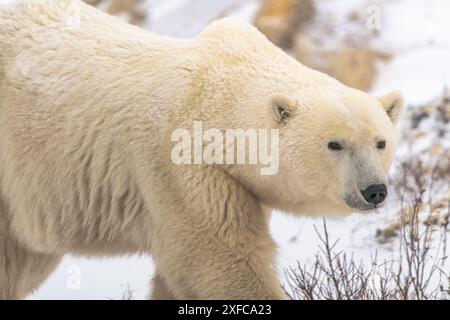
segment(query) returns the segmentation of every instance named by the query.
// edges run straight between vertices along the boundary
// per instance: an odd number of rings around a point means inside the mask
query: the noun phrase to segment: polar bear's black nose
[[[384,201],[387,196],[387,189],[385,184],[373,184],[368,187],[364,190],[360,190],[364,198],[368,203],[375,204],[375,205],[380,203]]]

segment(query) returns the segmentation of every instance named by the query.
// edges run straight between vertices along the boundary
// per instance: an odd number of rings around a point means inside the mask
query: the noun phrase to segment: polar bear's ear
[[[276,122],[282,124],[286,124],[297,112],[298,107],[296,102],[286,97],[277,95],[272,97],[270,106],[272,115]]]
[[[405,104],[402,94],[398,91],[394,91],[378,98],[379,101],[393,123],[396,124],[398,121],[399,117],[402,112],[404,108]]]

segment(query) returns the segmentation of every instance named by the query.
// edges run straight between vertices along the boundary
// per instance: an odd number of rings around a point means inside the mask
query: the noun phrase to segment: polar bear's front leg
[[[191,232],[189,236],[185,236],[179,233],[171,235],[178,240],[166,244],[155,257],[157,267],[167,287],[164,291],[174,293],[175,298],[182,299],[287,299],[280,285],[272,268],[273,262],[265,257],[266,253],[260,250],[249,251],[245,248],[224,243],[222,239],[209,238],[200,246],[198,240],[205,236],[205,234]],[[152,297],[160,299],[166,297],[160,296],[161,283],[157,283],[156,291]]]
[[[227,216],[214,222],[202,217],[202,212],[182,211],[169,213],[162,215],[164,222],[158,223],[158,233],[154,239],[152,253],[159,274],[160,280],[164,279],[164,283],[176,299],[286,299],[286,295],[280,285],[274,270],[275,245],[268,232],[261,222],[234,216],[231,212],[227,212]],[[263,217],[263,212],[255,212],[256,220]],[[162,289],[157,286],[157,290]],[[157,291],[154,296],[158,295]]]
[[[276,252],[276,246],[269,232],[269,212],[265,212],[258,199],[241,184],[228,174],[214,167],[205,167],[200,170],[196,167],[174,167],[175,172],[171,175],[167,174],[160,180],[167,183],[158,185],[158,203],[150,199],[146,200],[152,213],[151,252],[159,276],[168,290],[177,299],[287,299],[286,295],[279,282],[274,268]],[[156,189],[155,185],[144,194],[149,194]],[[143,183],[143,191],[149,184]]]
[[[173,294],[168,287],[165,281],[162,277],[157,271],[155,276],[152,281],[152,287],[151,292],[150,299],[155,300],[174,300],[175,298]]]

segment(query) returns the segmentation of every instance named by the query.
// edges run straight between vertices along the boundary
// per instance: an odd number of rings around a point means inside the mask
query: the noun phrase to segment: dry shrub
[[[367,91],[372,87],[377,75],[377,65],[379,61],[389,59],[391,55],[369,48],[349,48],[351,47],[338,51],[330,62],[329,70],[329,74],[348,86],[362,90]]]
[[[104,10],[108,13],[113,15],[120,16],[124,17],[129,23],[137,25],[142,25],[145,21],[147,17],[145,11],[142,7],[143,0],[83,0],[87,3],[91,5],[96,6]]]
[[[377,64],[381,61],[385,61],[391,58],[390,54],[377,50],[365,47],[347,45],[329,48],[324,48],[320,44],[316,44],[313,40],[303,36],[299,36],[295,41],[293,51],[296,58],[302,63],[309,67],[322,71],[335,78],[346,85],[360,90],[367,91],[372,87],[377,75]]]
[[[315,14],[314,2],[311,0],[265,0],[255,19],[255,26],[263,33],[267,36],[267,38],[277,45],[286,49],[291,47],[294,36],[309,22],[311,21]]]
[[[414,201],[417,194],[421,194],[421,198],[426,199],[419,206],[421,224],[437,225],[445,222],[448,218],[448,202],[450,198],[450,124],[448,115],[450,110],[450,100],[445,90],[443,95],[430,103],[411,107],[405,115],[406,119],[401,140],[404,148],[406,146],[408,153],[397,162],[395,172],[390,181],[399,203],[408,203]],[[402,224],[409,222],[409,215],[400,205],[398,218],[392,221],[386,226],[379,229],[377,233],[379,242],[385,242],[398,235]],[[418,143],[425,146],[421,148],[417,148]]]
[[[356,262],[353,256],[337,250],[338,241],[332,241],[324,219],[322,233],[316,227],[316,232],[321,242],[320,250],[315,257],[315,261],[311,267],[303,265],[299,262],[296,268],[291,268],[287,271],[288,283],[287,291],[293,299],[308,300],[415,300],[450,299],[450,272],[444,269],[447,258],[447,238],[449,218],[437,227],[430,225],[423,227],[419,222],[419,207],[422,199],[418,198],[412,207],[408,221],[401,225],[400,234],[401,232],[400,246],[395,259],[379,262],[378,257],[374,256],[369,263],[365,261]]]

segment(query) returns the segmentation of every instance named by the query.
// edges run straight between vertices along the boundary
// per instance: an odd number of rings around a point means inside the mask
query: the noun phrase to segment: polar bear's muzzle
[[[346,184],[346,192],[344,198],[346,204],[349,208],[363,211],[370,210],[381,207],[384,203],[388,195],[384,174],[378,165],[372,162],[370,157],[366,157],[366,160],[361,154],[355,159],[354,159],[350,174]]]

